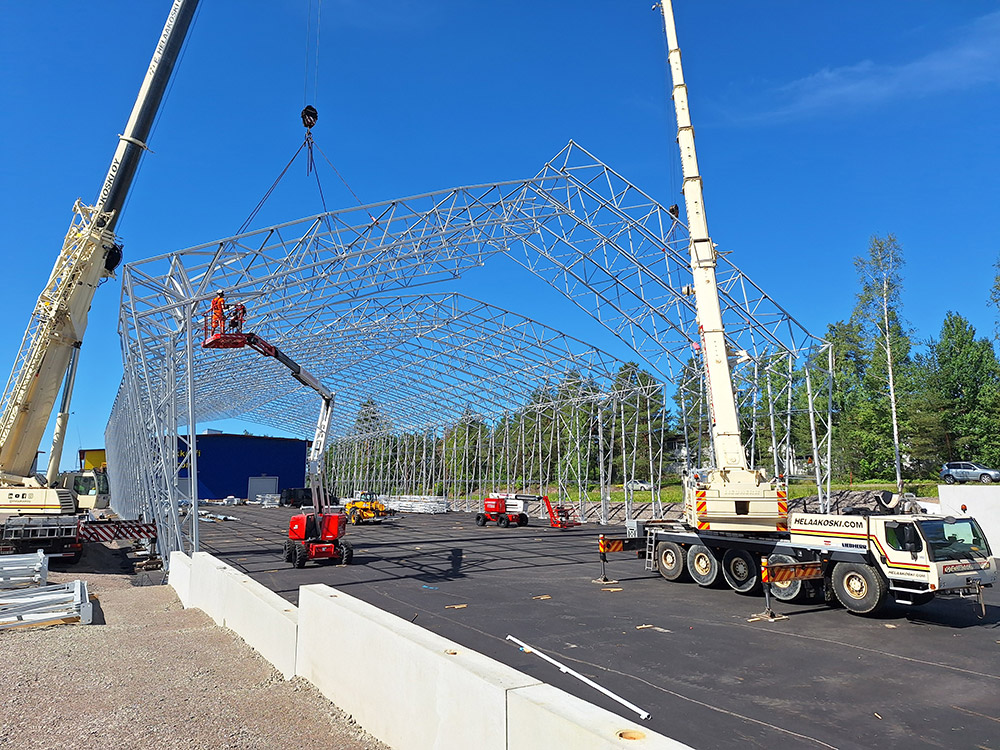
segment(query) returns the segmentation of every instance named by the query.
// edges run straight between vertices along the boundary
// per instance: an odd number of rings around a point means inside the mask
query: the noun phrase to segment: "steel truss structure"
[[[604,522],[644,510],[660,515],[660,487],[667,472],[711,463],[708,428],[686,232],[675,207],[665,208],[572,141],[531,179],[464,187],[316,215],[129,264],[124,268],[120,326],[124,374],[106,433],[114,505],[121,515],[153,517],[159,526],[162,551],[197,548],[197,514],[186,513],[198,485],[181,477],[197,473],[197,451],[183,452],[184,438],[202,422],[234,417],[311,438],[319,405],[312,390],[299,386],[278,364],[247,350],[202,350],[204,312],[217,288],[244,303],[250,312],[246,327],[280,348],[337,393],[326,468],[334,491],[343,497],[359,490],[448,497],[454,507],[473,509],[489,491],[535,491],[577,504],[582,518]],[[831,355],[828,344],[810,334],[723,255],[717,273],[740,410],[752,462],[789,476],[807,464],[822,504],[829,486]],[[588,343],[566,335],[530,316],[464,295],[462,281],[479,267],[511,262],[546,285],[553,300],[567,299],[586,323]],[[653,482],[641,508],[622,487],[634,478]]]

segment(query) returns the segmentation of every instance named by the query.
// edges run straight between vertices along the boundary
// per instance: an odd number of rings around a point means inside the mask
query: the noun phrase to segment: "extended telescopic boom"
[[[694,135],[671,1],[661,0],[673,87],[672,93],[677,123],[677,135],[683,175],[683,191],[688,223],[693,287],[711,419],[711,427],[716,466],[688,478],[685,487],[685,512],[688,523],[698,529],[771,531],[783,528],[788,513],[783,491],[770,485],[762,471],[749,468],[742,440],[722,317],[716,272],[716,248],[709,235],[703,196],[702,180],[698,167]]]
[[[124,133],[121,137],[95,205],[86,207],[78,200],[74,208],[75,215],[49,279],[36,304],[4,394],[0,430],[0,487],[41,487],[42,480],[30,474],[60,386],[69,369],[72,353],[82,341],[92,300],[100,281],[111,276],[121,259],[121,247],[114,232],[153,123],[198,4],[198,0],[174,0]],[[32,509],[43,512],[60,512],[60,503],[49,498]],[[54,453],[60,453],[66,418],[62,418],[56,433]],[[0,491],[0,509],[18,499],[13,494]],[[68,416],[69,392],[64,396],[64,416]],[[62,512],[68,511],[63,497]]]

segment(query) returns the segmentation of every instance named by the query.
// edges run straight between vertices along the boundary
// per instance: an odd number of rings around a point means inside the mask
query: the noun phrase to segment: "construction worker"
[[[229,324],[231,332],[241,333],[246,316],[246,308],[242,303],[238,302],[231,307],[231,315]]]
[[[212,300],[211,307],[211,335],[225,332],[225,299],[223,290],[218,290],[216,297]]]

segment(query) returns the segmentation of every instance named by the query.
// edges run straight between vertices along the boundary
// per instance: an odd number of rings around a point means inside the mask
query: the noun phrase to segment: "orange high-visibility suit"
[[[211,325],[211,334],[220,333],[224,333],[225,327],[225,299],[221,295],[216,297],[212,300],[211,307],[211,312],[212,316]]]

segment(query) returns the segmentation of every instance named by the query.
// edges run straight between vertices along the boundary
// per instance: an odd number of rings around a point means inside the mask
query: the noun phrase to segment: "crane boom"
[[[711,417],[711,431],[716,465],[707,472],[689,476],[685,485],[685,512],[688,523],[697,529],[773,531],[784,528],[788,510],[784,490],[769,483],[761,470],[750,469],[740,433],[738,413],[727,349],[716,274],[717,253],[709,234],[703,195],[703,185],[698,166],[693,129],[671,1],[660,0],[667,40],[669,63],[683,177],[683,193],[688,222],[690,259],[702,357]]]
[[[101,281],[112,276],[121,258],[121,246],[114,232],[153,123],[198,4],[198,0],[174,0],[124,133],[119,136],[119,143],[94,207],[84,205],[78,200],[74,207],[74,217],[47,283],[37,301],[3,396],[3,411],[0,417],[0,487],[43,489],[45,481],[31,473],[60,385],[67,376],[72,354],[83,339],[94,294]],[[73,512],[63,497],[58,502],[52,493],[33,492],[31,512]],[[16,509],[23,493],[0,490],[0,509]],[[67,383],[69,389],[64,399],[67,413],[72,384]],[[57,432],[57,441],[64,433],[64,424]]]
[[[308,458],[307,472],[312,493],[315,512],[321,515],[325,513],[329,504],[323,467],[323,460],[336,396],[318,379],[302,367],[298,363],[275,346],[254,333],[225,333],[210,335],[202,344],[203,348],[216,349],[233,349],[248,346],[263,355],[275,359],[287,368],[294,379],[314,390],[323,400]]]

